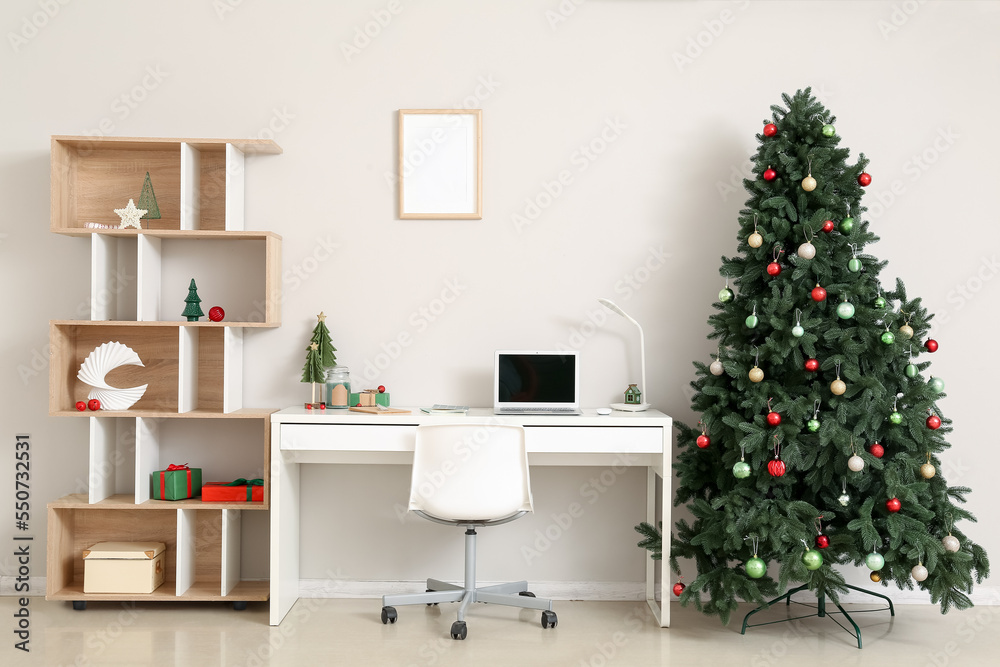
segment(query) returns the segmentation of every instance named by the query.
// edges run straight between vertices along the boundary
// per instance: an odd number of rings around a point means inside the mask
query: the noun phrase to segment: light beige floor
[[[643,602],[557,602],[558,628],[542,630],[538,612],[480,605],[468,616],[469,636],[464,642],[448,638],[454,607],[399,607],[399,622],[384,627],[379,620],[380,601],[374,599],[300,600],[279,628],[269,627],[266,604],[253,603],[241,613],[224,604],[165,603],[132,605],[91,603],[85,612],[73,611],[69,604],[30,599],[30,655],[13,648],[15,599],[0,597],[0,665],[183,665],[187,667],[284,665],[300,667],[319,665],[439,666],[456,665],[564,665],[570,667],[609,667],[615,665],[746,665],[750,667],[777,665],[839,665],[915,666],[994,665],[1000,663],[1000,607],[983,607],[941,615],[935,606],[897,605],[895,619],[886,612],[855,615],[863,630],[864,650],[829,618],[816,618],[755,628],[740,636],[740,617],[724,628],[714,619],[673,604],[672,628],[659,630]],[[769,620],[786,615],[786,606],[769,609]],[[792,615],[803,614],[803,607],[791,606]]]

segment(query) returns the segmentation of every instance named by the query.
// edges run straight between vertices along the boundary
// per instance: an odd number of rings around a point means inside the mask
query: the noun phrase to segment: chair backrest
[[[469,422],[417,426],[409,510],[419,510],[436,518],[459,523],[463,520],[482,521],[505,518],[521,512],[533,511],[523,427],[481,422]]]

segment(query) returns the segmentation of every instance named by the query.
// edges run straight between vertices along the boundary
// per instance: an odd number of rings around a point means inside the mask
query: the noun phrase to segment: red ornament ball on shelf
[[[774,180],[777,176],[777,172],[770,167],[763,172],[763,176],[764,180],[769,182]]]
[[[821,549],[825,549],[829,547],[829,538],[825,535],[821,534],[816,536],[815,543],[817,548]]]
[[[88,408],[92,411],[97,411],[101,409],[101,402],[97,399],[90,399],[87,404]]]
[[[766,418],[769,425],[773,426],[777,426],[781,424],[782,420],[780,413],[773,411],[768,413]]]
[[[210,308],[208,315],[209,319],[214,322],[218,322],[222,321],[225,315],[225,312],[223,308],[218,306],[213,306],[215,307]]]
[[[928,352],[936,352],[939,346],[936,340],[932,339],[928,339],[924,345]]]
[[[772,123],[767,123],[763,129],[763,133],[765,137],[771,137],[777,135],[777,129],[776,125]]]
[[[773,277],[778,276],[781,272],[781,268],[780,264],[776,262],[772,262],[767,265],[766,270],[768,274]]]
[[[934,430],[938,429],[941,425],[941,419],[937,416],[932,414],[926,419],[926,424],[929,429]]]
[[[385,386],[383,385],[379,385],[377,389],[379,393],[384,393],[385,391]]]
[[[679,582],[674,584],[672,589],[674,595],[678,597],[682,594],[686,587],[683,583]]]
[[[768,463],[768,470],[771,476],[775,477],[779,477],[784,475],[786,471],[786,464],[779,459],[774,459]]]
[[[889,512],[895,513],[901,511],[901,502],[896,498],[891,498],[886,503],[886,507]]]
[[[872,182],[872,178],[870,174],[866,173],[861,173],[858,178],[858,183],[863,187],[867,187]]]
[[[814,358],[810,358],[805,361],[804,366],[806,371],[813,372],[817,371],[819,368],[819,364],[818,360]]]
[[[818,284],[811,292],[811,297],[814,301],[819,302],[824,301],[827,296],[827,291]]]
[[[696,442],[697,446],[702,449],[709,447],[711,442],[709,436],[702,434],[697,437]]]
[[[877,442],[875,442],[870,446],[869,450],[870,454],[876,458],[882,458],[884,455],[884,447]]]
[[[78,401],[75,405],[76,409],[81,412],[86,410],[87,408],[87,404],[83,401]]]
[[[832,220],[825,220],[821,229],[823,232],[828,233],[832,232],[836,226]]]

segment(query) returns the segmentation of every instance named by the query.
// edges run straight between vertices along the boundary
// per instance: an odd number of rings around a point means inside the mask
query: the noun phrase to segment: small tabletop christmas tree
[[[201,298],[198,295],[195,279],[192,278],[188,290],[188,294],[185,300],[186,305],[182,314],[189,321],[198,321],[201,316],[205,316],[200,307]]]
[[[138,202],[138,208],[147,210],[141,217],[148,220],[160,219],[161,215],[154,192],[149,172],[147,171],[145,177],[141,193]]]
[[[765,121],[754,160],[754,177],[743,182],[750,196],[739,216],[739,256],[722,259],[721,274],[728,280],[709,319],[710,338],[719,340],[719,354],[711,365],[696,362],[693,408],[702,417],[697,428],[679,423],[676,505],[686,504],[695,520],[677,520],[670,553],[671,568],[679,573],[678,558],[694,559],[698,574],[679,599],[727,622],[739,599],[761,604],[794,581],[834,601],[849,588],[837,566],[866,565],[873,581],[924,589],[943,611],[972,605],[967,593],[990,572],[987,554],[958,528],[958,522],[975,518],[960,506],[971,489],[948,486],[939,471],[950,423],[937,405],[944,386],[939,378],[925,376],[931,362],[917,356],[938,350],[930,334],[930,316],[919,298],[909,299],[901,280],[884,292],[878,276],[886,264],[865,250],[878,240],[863,217],[862,191],[871,181],[863,153],[852,166],[835,130],[835,119],[806,89],[772,107],[772,118]],[[658,556],[662,540],[658,529],[642,523],[643,546]]]
[[[332,344],[329,330],[325,324],[326,315],[322,311],[317,317],[318,321],[313,331],[310,344],[307,348],[307,356],[303,371],[301,382],[306,383],[312,383],[311,391],[312,400],[306,407],[325,407],[325,404],[316,401],[316,384],[325,382],[326,369],[336,365],[336,357],[334,353],[336,349]]]
[[[310,341],[318,343],[321,357],[321,361],[324,368],[329,368],[336,365],[336,357],[334,353],[336,349],[332,344],[330,332],[325,323],[326,317],[322,311],[317,317],[318,321]]]

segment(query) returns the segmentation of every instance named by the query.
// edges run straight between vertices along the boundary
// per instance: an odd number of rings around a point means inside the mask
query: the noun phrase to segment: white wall
[[[782,94],[810,84],[833,112],[846,146],[871,158],[870,216],[883,239],[874,252],[890,261],[886,281],[898,274],[938,317],[933,334],[942,344],[933,370],[949,383],[944,408],[956,424],[945,472],[952,483],[973,486],[970,505],[982,522],[967,531],[998,554],[994,373],[988,336],[1000,325],[996,254],[1000,234],[992,190],[1000,175],[1000,135],[997,128],[1000,3],[926,2],[443,1],[267,2],[263,0],[69,3],[48,19],[36,0],[9,0],[0,11],[5,43],[0,49],[0,128],[0,279],[5,313],[0,391],[4,442],[23,431],[33,435],[33,530],[41,547],[45,502],[77,489],[86,467],[86,422],[47,417],[47,320],[76,317],[89,296],[87,241],[49,234],[49,135],[106,131],[119,136],[251,137],[273,135],[286,153],[247,161],[247,229],[272,229],[284,237],[283,327],[246,331],[246,404],[281,407],[304,401],[308,389],[298,382],[305,344],[320,310],[326,311],[339,358],[364,386],[386,384],[396,404],[489,403],[492,350],[498,347],[581,346],[584,356],[584,401],[589,407],[613,401],[636,375],[638,357],[632,328],[619,318],[592,329],[599,295],[612,298],[646,327],[651,402],[677,419],[692,420],[687,394],[694,359],[709,359],[706,318],[719,287],[719,256],[735,251],[735,217],[745,198],[737,175],[755,147],[753,136]],[[359,580],[458,575],[461,535],[411,520],[401,526],[392,506],[405,500],[406,471],[313,469],[306,473],[303,576]],[[643,474],[635,470],[618,479],[552,547],[528,563],[520,550],[582,494],[601,469],[536,473],[537,515],[485,535],[481,575],[553,581],[640,581],[643,561],[631,527],[643,517]],[[466,99],[485,110],[485,213],[483,221],[400,221],[395,218],[395,194],[384,175],[394,173],[396,109],[460,106]],[[266,577],[266,523],[252,516],[244,535],[259,548],[244,557],[245,575]],[[414,341],[366,380],[364,371],[404,332]],[[432,320],[422,315],[450,285],[460,285],[458,297]],[[8,453],[0,471],[0,499],[13,497],[13,457]],[[531,225],[518,229],[511,216],[525,213],[530,199],[547,204]],[[573,180],[548,205],[544,186],[565,169]],[[0,522],[0,543],[11,543],[11,520]],[[350,530],[331,531],[330,516],[348,520]],[[3,556],[0,574],[14,573],[13,560]],[[601,153],[591,161],[579,151],[589,144]]]

